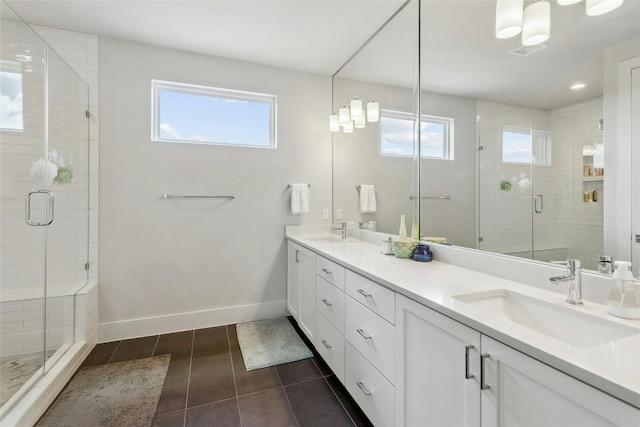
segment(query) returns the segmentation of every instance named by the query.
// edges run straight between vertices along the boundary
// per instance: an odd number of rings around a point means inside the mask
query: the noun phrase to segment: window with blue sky
[[[23,88],[21,67],[19,63],[14,63],[10,61],[1,61],[0,78],[0,129],[6,130],[23,131]]]
[[[414,117],[411,113],[387,110],[382,110],[380,119],[381,139],[381,154],[391,156],[414,156]],[[421,158],[442,159],[453,159],[453,119],[432,116],[422,115],[420,124],[421,152]]]
[[[551,166],[551,136],[549,132],[538,130],[533,130],[533,135],[531,129],[508,126],[504,126],[502,134],[502,161],[505,163],[515,163],[532,164],[544,166]]]
[[[152,85],[154,115],[153,120],[152,140],[159,141],[269,148],[276,148],[275,120],[276,114],[276,96],[272,95],[186,84],[153,80]]]

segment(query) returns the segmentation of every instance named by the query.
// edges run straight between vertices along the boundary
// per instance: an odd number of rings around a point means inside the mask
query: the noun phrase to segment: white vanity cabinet
[[[467,426],[471,425],[492,426],[605,426],[609,425],[640,426],[640,411],[592,387],[410,299],[397,295],[396,402],[396,426],[439,426],[446,425]]]
[[[394,426],[394,411],[395,389],[394,384],[395,366],[395,292],[359,275],[347,270],[346,275],[345,330],[345,387],[373,424],[377,426]]]
[[[295,319],[301,329],[312,342],[314,341],[316,317],[315,300],[315,253],[295,243],[288,241],[287,282],[287,309]]]
[[[480,373],[479,366],[480,333],[401,295],[396,296],[396,315],[397,338],[396,357],[396,426],[480,426],[480,392],[479,385]]]

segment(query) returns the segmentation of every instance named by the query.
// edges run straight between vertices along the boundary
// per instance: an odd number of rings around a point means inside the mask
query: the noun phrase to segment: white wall
[[[322,223],[322,208],[331,209],[331,140],[326,121],[331,107],[331,82],[330,78],[109,39],[100,38],[100,107],[101,119],[100,174],[100,342],[254,319],[284,314],[286,293],[286,246],[284,242],[284,225]],[[151,142],[150,94],[151,78],[278,95],[278,150]],[[290,192],[286,185],[296,182],[311,183],[311,212],[302,216],[290,215]],[[165,200],[160,197],[165,193],[188,194],[236,194],[234,201]]]

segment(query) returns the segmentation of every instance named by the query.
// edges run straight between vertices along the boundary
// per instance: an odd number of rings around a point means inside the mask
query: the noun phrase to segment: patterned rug
[[[287,318],[279,318],[243,323],[236,325],[238,340],[245,364],[248,371],[275,365],[292,362],[312,357],[312,353],[299,336]]]
[[[135,427],[150,426],[160,397],[170,360],[169,354],[161,356],[82,368],[53,403],[36,426],[111,427],[120,426]]]

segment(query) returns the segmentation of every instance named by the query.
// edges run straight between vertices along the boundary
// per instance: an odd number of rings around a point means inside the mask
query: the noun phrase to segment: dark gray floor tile
[[[241,396],[266,390],[281,387],[281,383],[275,367],[271,367],[247,371],[244,362],[241,352],[232,352],[232,359],[236,385],[238,396]]]
[[[220,355],[197,358],[192,360],[191,372],[187,406],[192,407],[237,397],[236,396],[230,353]]]
[[[95,346],[87,358],[83,361],[82,367],[89,366],[94,366],[108,363],[109,360],[120,343],[120,341],[115,341],[113,342],[98,344]]]
[[[273,426],[284,427],[298,427],[295,418],[283,389],[279,388],[270,390],[246,396],[239,397],[238,400],[240,411],[240,417],[243,427],[269,427]]]
[[[187,331],[183,332],[180,332],[168,334],[163,334],[159,336],[157,344],[154,351],[154,356],[166,354],[171,354],[171,362],[176,362],[190,359],[193,345],[193,341],[194,331]]]
[[[276,367],[277,370],[283,385],[287,385],[321,377],[322,375],[311,358],[280,365]]]
[[[229,353],[229,343],[226,326],[215,327],[196,330],[194,335],[193,358],[211,356],[225,353]]]
[[[326,377],[326,380],[352,419],[356,426],[361,427],[372,427],[373,425],[351,396],[348,393],[344,386],[335,375]]]
[[[338,400],[324,378],[304,382],[284,387],[286,393],[297,420],[300,426],[353,426],[353,423],[345,410],[343,409]]]
[[[190,360],[175,362],[170,363],[155,414],[162,414],[185,409],[186,405],[187,393],[189,381],[190,365]]]
[[[334,374],[332,370],[331,369],[322,358],[321,356],[317,355],[313,356],[313,360],[323,376],[327,376],[332,375]]]
[[[241,427],[237,399],[233,398],[228,400],[199,406],[188,409],[185,427],[208,427],[212,426],[221,427]]]
[[[147,337],[123,340],[117,348],[109,362],[111,363],[142,358],[151,357],[159,336],[156,335]]]
[[[236,325],[234,324],[232,325],[227,325],[228,336],[230,345],[230,350],[231,352],[240,351],[240,348],[237,337],[237,332]]]
[[[183,427],[184,423],[185,411],[183,410],[174,412],[155,416],[151,427]]]

